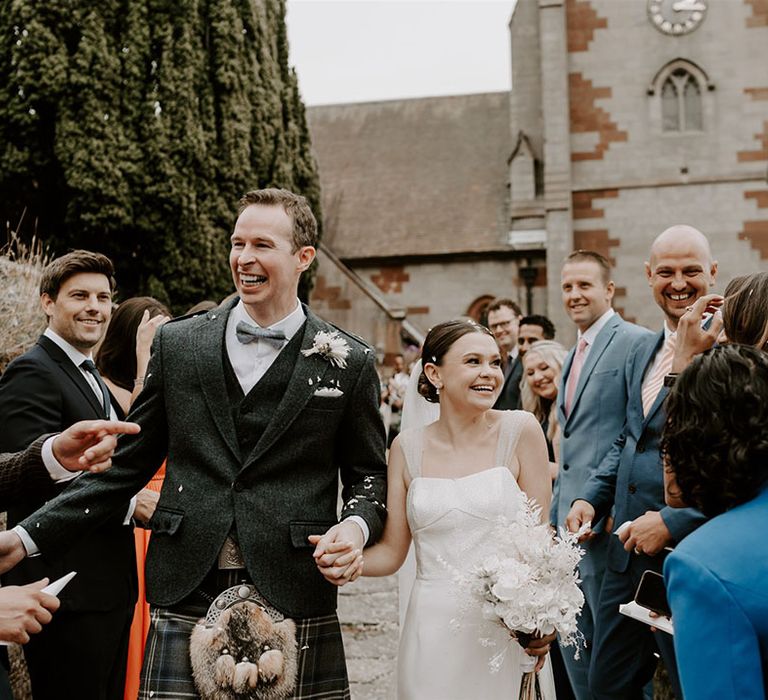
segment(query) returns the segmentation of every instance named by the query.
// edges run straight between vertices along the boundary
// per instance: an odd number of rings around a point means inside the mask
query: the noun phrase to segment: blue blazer
[[[551,509],[551,521],[555,526],[563,525],[573,501],[582,496],[584,484],[596,469],[620,433],[624,424],[627,399],[627,389],[625,381],[625,367],[628,355],[634,346],[651,333],[646,329],[627,322],[615,313],[597,336],[584,364],[575,392],[571,414],[566,418],[564,409],[565,389],[576,349],[571,349],[565,359],[557,401],[558,420],[561,427],[560,460],[559,473],[555,483]]]
[[[704,522],[704,515],[691,508],[671,508],[666,506],[664,498],[663,471],[660,453],[660,439],[665,420],[663,404],[669,390],[663,386],[647,416],[643,416],[642,397],[642,379],[664,341],[664,331],[642,339],[629,355],[626,367],[626,380],[629,391],[624,428],[579,496],[593,505],[599,517],[608,514],[614,506],[616,528],[628,520],[633,520],[649,511],[659,511],[674,540],[678,542]],[[631,557],[617,537],[611,537],[608,546],[608,566],[618,572],[626,571]]]
[[[768,529],[768,484],[756,498],[712,519],[684,540],[667,559],[664,568],[668,597],[672,608],[675,632],[674,641],[678,667],[685,698],[716,698],[720,700],[762,700],[768,696],[768,540],[765,534]]]

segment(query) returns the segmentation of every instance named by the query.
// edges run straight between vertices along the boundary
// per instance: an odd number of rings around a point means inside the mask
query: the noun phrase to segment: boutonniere
[[[307,357],[316,354],[322,357],[328,361],[334,366],[341,368],[346,368],[346,359],[350,351],[349,343],[336,332],[319,331],[314,337],[312,347],[307,349],[302,350],[302,354]]]

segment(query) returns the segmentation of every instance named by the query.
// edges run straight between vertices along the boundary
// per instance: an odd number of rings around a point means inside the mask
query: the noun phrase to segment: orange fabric
[[[146,601],[145,590],[145,566],[146,554],[149,543],[150,531],[142,528],[134,528],[138,579],[138,597],[130,633],[124,700],[137,700],[145,644],[150,622],[149,606]],[[159,492],[162,487],[165,476],[165,462],[146,487]]]

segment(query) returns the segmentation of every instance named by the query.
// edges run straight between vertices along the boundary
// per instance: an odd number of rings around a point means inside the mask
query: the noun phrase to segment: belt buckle
[[[240,584],[224,590],[214,599],[209,608],[205,617],[205,626],[213,627],[225,610],[239,603],[252,602],[259,606],[274,623],[285,621],[285,616],[273,607],[269,603],[252,584]]]
[[[218,555],[218,569],[223,570],[242,569],[246,568],[242,552],[238,544],[232,537],[228,535]]]

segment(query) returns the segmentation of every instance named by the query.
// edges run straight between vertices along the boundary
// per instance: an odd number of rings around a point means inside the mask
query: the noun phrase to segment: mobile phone
[[[663,576],[651,570],[647,570],[642,575],[640,582],[636,591],[634,600],[637,604],[662,616],[671,617],[672,613],[667,599]]]

